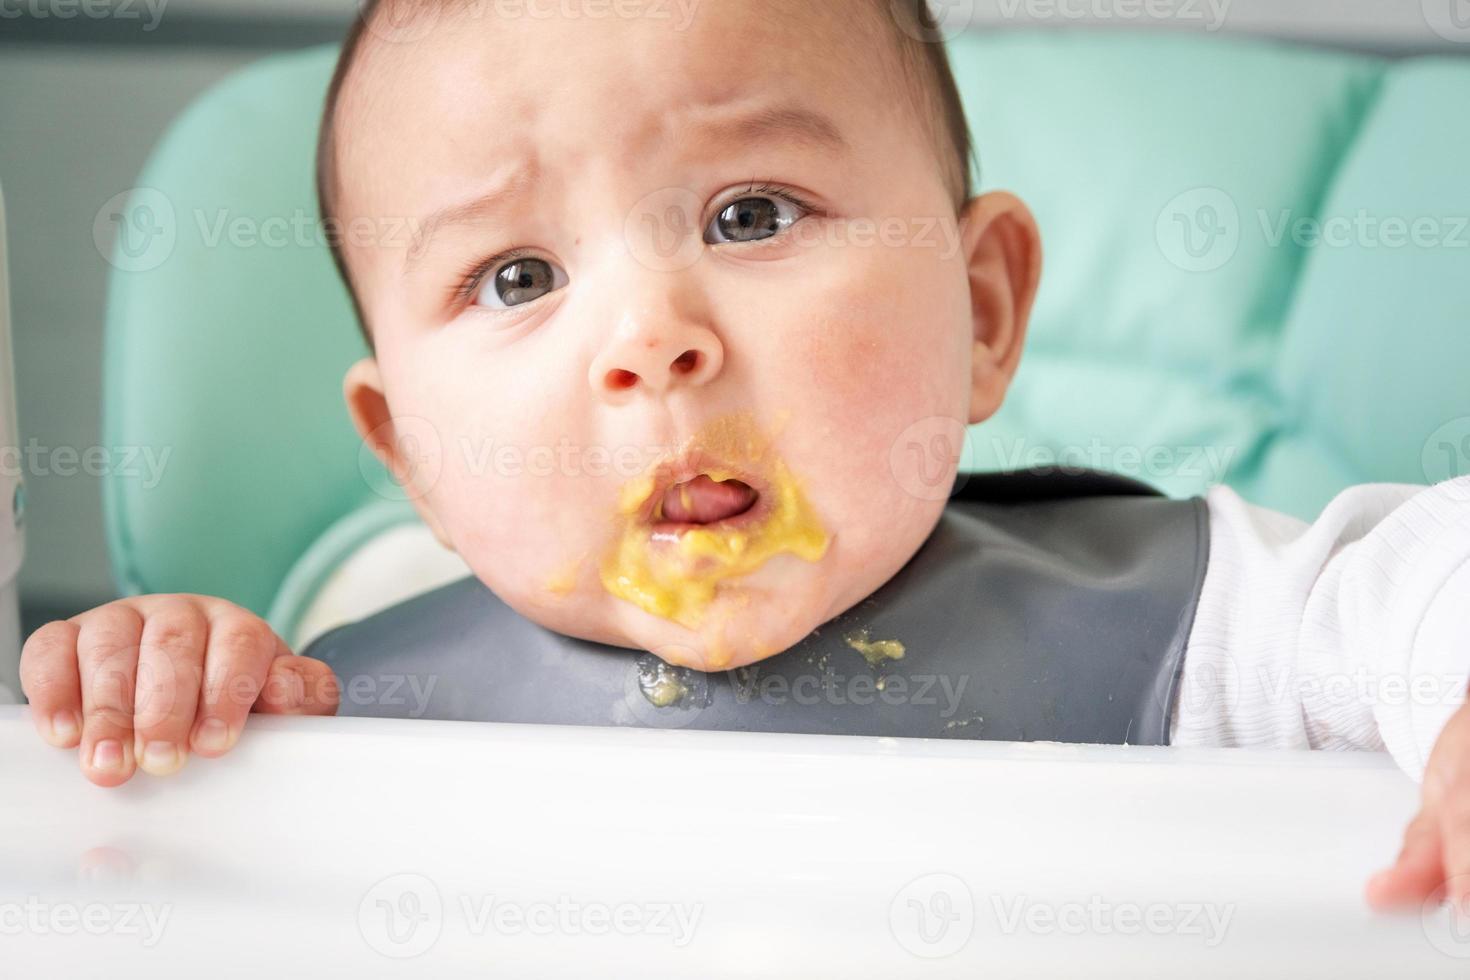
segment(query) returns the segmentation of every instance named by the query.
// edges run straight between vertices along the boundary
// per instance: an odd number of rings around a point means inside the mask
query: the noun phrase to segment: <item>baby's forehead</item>
[[[552,9],[584,11],[582,16],[531,16],[537,0],[438,4],[416,0],[419,20],[389,11],[385,26],[369,30],[344,87],[336,118],[337,183],[347,194],[407,191],[417,196],[532,150],[543,159],[573,168],[587,152],[636,154],[653,139],[704,108],[743,101],[800,102],[822,115],[878,121],[875,107],[893,88],[880,79],[902,73],[890,40],[884,0],[683,0],[560,0]]]

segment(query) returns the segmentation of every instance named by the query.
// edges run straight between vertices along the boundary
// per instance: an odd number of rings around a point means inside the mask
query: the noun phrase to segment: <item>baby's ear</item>
[[[389,407],[380,371],[375,359],[368,356],[350,366],[344,381],[344,395],[352,421],[363,442],[392,474],[425,523],[444,547],[454,551],[453,545],[429,503],[428,494],[441,469],[442,460],[438,458],[440,442],[435,433],[418,431],[428,424],[422,419],[394,418]]]
[[[982,422],[998,411],[1018,366],[1041,270],[1040,234],[1030,210],[1017,198],[1008,192],[991,192],[969,200],[960,217],[960,239],[967,266],[970,289],[973,336],[970,424]]]

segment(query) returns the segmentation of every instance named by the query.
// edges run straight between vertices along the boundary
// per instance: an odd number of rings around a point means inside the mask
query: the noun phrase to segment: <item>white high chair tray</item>
[[[72,753],[44,746],[21,707],[0,708],[0,972],[3,976],[214,977],[822,977],[1240,977],[1464,977],[1470,974],[1470,934],[1456,932],[1446,910],[1377,917],[1360,900],[1364,880],[1395,853],[1418,789],[1382,755],[1106,747],[369,720],[252,717],[240,745],[224,760],[193,759],[175,778],[136,777],[117,791],[84,782]]]

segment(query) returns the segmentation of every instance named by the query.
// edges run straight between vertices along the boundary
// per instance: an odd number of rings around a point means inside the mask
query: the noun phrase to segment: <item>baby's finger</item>
[[[1441,806],[1441,833],[1443,841],[1443,863],[1442,872],[1446,893],[1444,899],[1466,915],[1470,917],[1470,784],[1462,778],[1457,785],[1452,785]]]
[[[82,706],[76,644],[80,628],[71,621],[55,621],[42,626],[28,638],[23,648],[20,667],[22,689],[30,703],[32,720],[43,739],[56,747],[69,748],[77,745],[81,735],[81,712]]]
[[[1365,896],[1374,909],[1385,910],[1420,904],[1444,882],[1443,853],[1440,824],[1437,814],[1430,810],[1421,810],[1406,830],[1402,849],[1393,865],[1373,876],[1368,883]]]
[[[236,607],[231,606],[211,616],[204,667],[204,681],[191,740],[192,749],[203,757],[215,757],[226,753],[239,738],[252,705],[256,700],[281,643],[268,625],[257,617]]]
[[[133,725],[134,689],[138,650],[143,624],[138,612],[123,603],[113,603],[79,616],[78,657],[83,710],[83,731],[79,753],[82,770],[89,780],[101,786],[116,786],[126,781],[134,772]]]
[[[325,663],[311,658],[293,655],[286,651],[272,662],[269,677],[253,710],[263,713],[299,715],[335,715],[340,699],[339,686],[331,669]]]
[[[139,768],[153,775],[168,775],[180,769],[187,759],[190,734],[194,724],[209,624],[203,612],[193,603],[181,597],[167,597],[148,607],[140,643],[134,700],[134,749]]]

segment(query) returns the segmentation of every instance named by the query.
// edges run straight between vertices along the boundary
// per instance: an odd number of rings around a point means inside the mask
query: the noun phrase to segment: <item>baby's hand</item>
[[[1384,909],[1421,904],[1432,896],[1440,897],[1465,914],[1470,916],[1470,702],[1458,709],[1442,729],[1427,762],[1422,785],[1421,809],[1404,834],[1403,846],[1393,866],[1375,875],[1368,883],[1367,898],[1373,907]]]
[[[29,637],[21,654],[21,680],[38,732],[50,744],[68,749],[77,745],[83,774],[98,786],[117,786],[130,778],[136,766],[156,776],[178,771],[192,751],[208,758],[222,755],[236,743],[250,710],[283,714],[333,714],[340,695],[331,670],[321,661],[295,656],[262,619],[224,600],[194,595],[151,595],[117,600],[65,620],[48,623]]]

